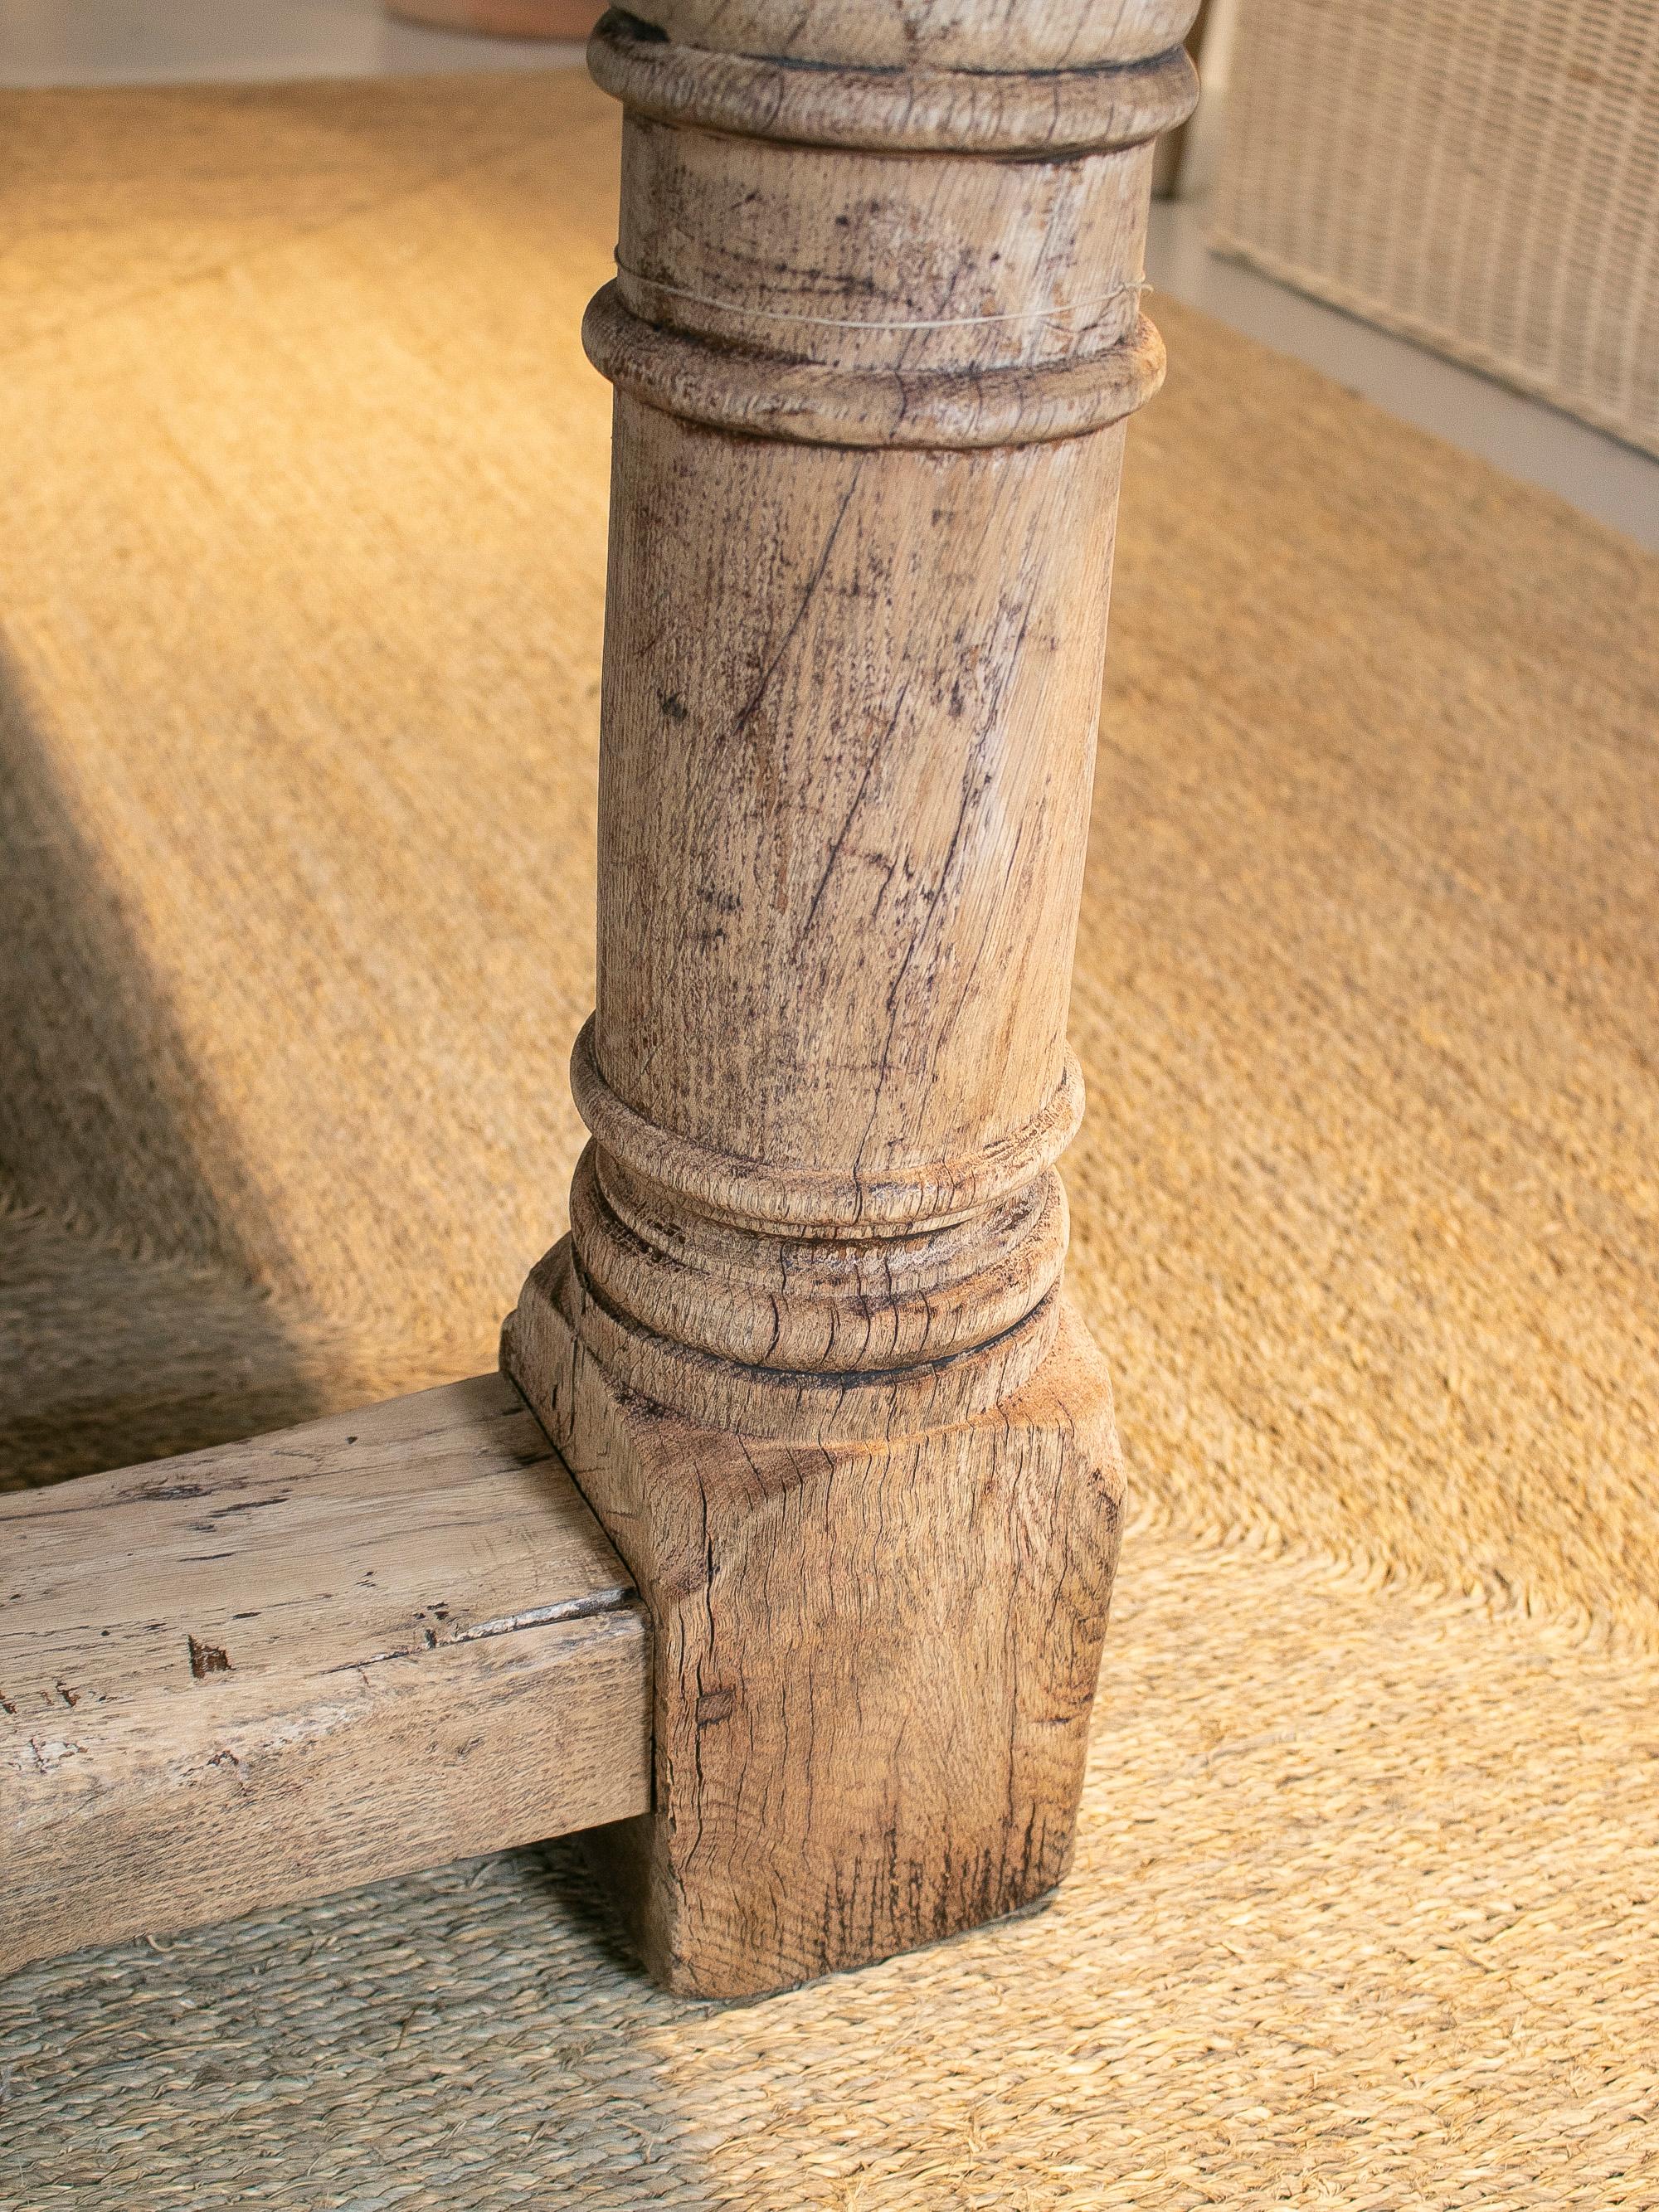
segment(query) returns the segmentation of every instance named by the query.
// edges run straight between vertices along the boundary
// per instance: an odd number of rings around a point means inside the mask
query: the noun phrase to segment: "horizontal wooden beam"
[[[492,1375],[217,1449],[0,1499],[0,1971],[55,1952],[200,1923],[638,1814],[650,1804],[649,1628],[626,1571],[511,1383]]]

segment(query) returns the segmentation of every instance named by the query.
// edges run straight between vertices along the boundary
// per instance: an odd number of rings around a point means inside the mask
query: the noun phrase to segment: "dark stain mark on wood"
[[[191,1672],[197,1680],[203,1680],[211,1674],[233,1671],[225,1649],[187,1636]]]

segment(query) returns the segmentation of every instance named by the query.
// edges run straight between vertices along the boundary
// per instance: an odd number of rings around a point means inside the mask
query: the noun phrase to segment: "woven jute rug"
[[[592,2207],[1649,2207],[1659,2199],[1659,566],[1624,543],[1166,301],[1172,375],[1133,432],[1073,1029],[1093,1103],[1072,1156],[1073,1286],[1114,1364],[1135,1499],[1074,1874],[1046,1912],[777,2001],[721,2011],[654,1996],[620,1956],[568,1846],[491,1860],[221,1929],[56,1961],[0,1983],[0,2205]],[[527,1264],[557,1235],[579,1137],[562,1061],[591,996],[592,843],[609,398],[575,339],[614,239],[615,119],[585,83],[559,77],[0,98],[0,1454],[21,1483],[203,1443],[483,1368]]]

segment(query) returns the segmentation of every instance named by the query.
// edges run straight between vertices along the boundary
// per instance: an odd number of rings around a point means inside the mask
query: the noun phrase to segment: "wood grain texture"
[[[788,1443],[696,1425],[620,1384],[585,1348],[581,1285],[567,1243],[551,1256],[514,1322],[513,1364],[572,1455],[572,1472],[628,1557],[652,1608],[656,1660],[653,1812],[593,1841],[620,1888],[635,1942],[658,1979],[690,1996],[750,1996],[884,1957],[1026,1905],[1059,1881],[1068,1862],[1117,1551],[1122,1486],[1105,1364],[1074,1316],[1063,1311],[1054,1350],[1030,1382],[980,1416],[881,1439]]]
[[[648,1632],[625,1571],[510,1384],[489,1376],[232,1446],[0,1500],[0,1816],[8,1856],[0,1910],[0,1969],[52,1951],[206,1920],[637,1813],[648,1801]]]
[[[696,48],[786,58],[795,62],[852,64],[876,69],[900,69],[935,63],[981,71],[1052,71],[1130,63],[1164,53],[1179,44],[1195,11],[1196,0],[653,0],[639,12],[675,40]]]
[[[1057,154],[1127,146],[1152,137],[1165,125],[1171,106],[1187,97],[1194,77],[1185,51],[1176,47],[1137,65],[1022,72],[988,71],[963,65],[955,46],[956,66],[932,66],[914,61],[902,70],[873,74],[867,66],[851,68],[678,46],[670,57],[639,37],[633,20],[613,17],[601,26],[588,51],[594,79],[639,118],[805,146],[895,151]]]
[[[1162,351],[1139,307],[1153,138],[1192,106],[1187,7],[945,0],[787,10],[763,0],[668,0],[649,22],[608,15],[589,49],[595,75],[625,106],[617,274],[588,312],[587,347],[617,390],[600,768],[598,1006],[572,1060],[574,1097],[593,1138],[572,1188],[570,1237],[530,1278],[502,1354],[636,1577],[667,1656],[657,1683],[654,1815],[629,1833],[617,1877],[653,1972],[702,1995],[750,1994],[904,1948],[1030,1901],[1064,1866],[1115,1554],[1119,1490],[1109,1388],[1060,1292],[1067,1216],[1054,1164],[1082,1111],[1066,1030],[1125,418],[1158,383]]]

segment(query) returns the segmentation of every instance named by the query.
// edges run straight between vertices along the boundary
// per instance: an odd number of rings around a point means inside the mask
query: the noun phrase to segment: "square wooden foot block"
[[[885,1442],[782,1443],[702,1428],[613,1382],[580,1343],[574,1326],[581,1296],[564,1244],[534,1273],[504,1337],[504,1358],[629,1567],[651,1612],[655,1650],[653,1810],[598,1839],[648,1967],[672,1990],[715,1997],[759,1994],[890,1955],[1025,1906],[1059,1881],[1068,1863],[1119,1537],[1122,1485],[1105,1363],[1069,1310],[1049,1358],[1019,1394],[979,1418]]]

